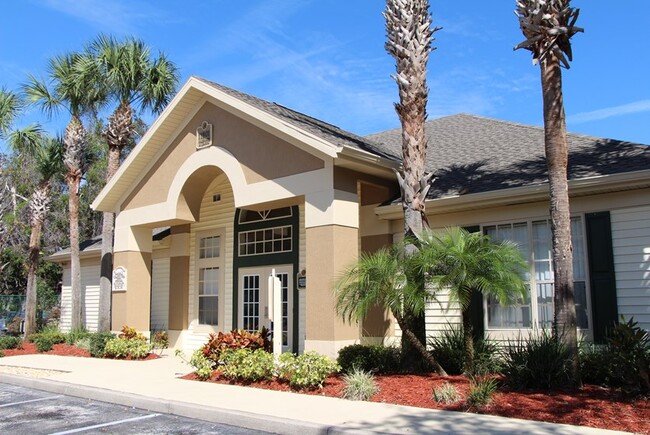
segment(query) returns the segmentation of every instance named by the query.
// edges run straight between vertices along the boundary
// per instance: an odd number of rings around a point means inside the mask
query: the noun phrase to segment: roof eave
[[[547,182],[541,184],[470,194],[452,196],[431,200],[427,200],[426,205],[427,214],[431,215],[480,209],[490,207],[510,205],[540,201],[548,199],[549,191],[549,186]],[[569,180],[569,196],[575,197],[612,192],[638,189],[650,187],[650,169],[609,175],[602,175],[573,180]],[[402,205],[397,204],[375,207],[375,213],[380,219],[389,220],[401,219],[403,215]]]

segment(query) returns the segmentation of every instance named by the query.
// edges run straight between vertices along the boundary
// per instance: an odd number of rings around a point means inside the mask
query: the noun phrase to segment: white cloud
[[[567,117],[567,123],[578,124],[591,122],[605,119],[650,111],[650,99],[646,99],[626,104],[600,109],[588,112],[582,112]]]

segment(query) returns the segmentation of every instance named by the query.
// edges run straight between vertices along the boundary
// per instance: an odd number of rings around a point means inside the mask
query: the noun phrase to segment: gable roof
[[[270,102],[202,78],[196,77],[195,78],[207,84],[216,89],[224,92],[246,103],[280,119],[294,126],[305,130],[315,135],[328,142],[342,146],[367,152],[383,157],[390,160],[399,161],[401,153],[394,154],[392,149],[383,147],[367,137],[363,137],[344,130],[338,127],[294,110],[274,102]]]
[[[426,128],[428,146],[426,166],[428,171],[434,171],[437,176],[428,195],[428,199],[437,199],[465,194],[495,191],[504,189],[545,184],[548,180],[544,149],[544,128],[465,114],[459,114],[427,121]],[[650,146],[616,140],[569,133],[569,180],[576,180],[650,169]],[[394,129],[366,136],[374,141],[387,153],[401,153],[401,129]]]
[[[262,129],[316,155],[338,158],[344,155],[351,159],[374,164],[374,168],[389,168],[398,166],[399,157],[390,151],[379,146],[370,139],[362,137],[275,103],[269,102],[201,78],[192,75],[164,110],[151,126],[109,182],[105,186],[91,205],[94,210],[114,211],[117,205],[137,182],[139,178],[151,168],[162,154],[167,146],[180,132],[187,122],[200,108],[205,101],[209,101]]]

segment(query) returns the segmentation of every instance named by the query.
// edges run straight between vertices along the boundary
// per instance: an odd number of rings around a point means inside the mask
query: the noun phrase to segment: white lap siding
[[[628,319],[632,317],[646,330],[650,330],[650,206],[642,206],[611,211],[612,242],[613,246],[617,293],[618,313]]]
[[[151,329],[155,331],[164,330],[168,330],[169,296],[170,265],[169,250],[154,251],[152,263],[152,284],[151,307]]]
[[[81,278],[82,300],[85,301],[83,313],[86,327],[89,331],[97,331],[98,323],[99,282],[100,270],[99,259],[83,259],[81,262]],[[64,267],[61,301],[61,308],[60,329],[65,332],[71,331],[71,282],[70,267]]]

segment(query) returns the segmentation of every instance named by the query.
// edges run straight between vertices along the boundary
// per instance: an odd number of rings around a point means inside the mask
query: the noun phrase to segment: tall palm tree
[[[9,143],[23,158],[32,160],[39,178],[35,188],[29,199],[30,222],[31,228],[27,264],[27,284],[25,292],[25,315],[24,336],[25,340],[36,331],[36,299],[37,295],[36,276],[40,255],[42,230],[46,215],[48,211],[51,198],[51,183],[54,178],[61,174],[62,170],[63,144],[61,140],[48,137],[37,125],[32,125],[21,130],[17,130],[9,134]]]
[[[110,116],[104,134],[108,147],[108,159],[106,173],[106,182],[111,179],[119,167],[122,151],[132,141],[135,129],[134,120],[134,107],[143,110],[149,110],[155,114],[160,113],[170,100],[178,82],[178,72],[176,66],[162,54],[152,59],[151,50],[143,42],[133,38],[121,42],[110,36],[101,35],[89,46],[85,64],[82,68],[104,83],[112,99],[118,105]],[[98,330],[103,331],[110,330],[110,307],[114,227],[114,213],[104,211],[102,221],[102,243],[100,285],[99,316]]]
[[[30,76],[24,90],[30,102],[40,105],[43,111],[49,116],[62,108],[70,114],[70,120],[66,128],[63,141],[64,145],[63,161],[66,167],[65,179],[68,187],[71,255],[71,286],[72,297],[71,328],[76,329],[84,326],[82,311],[83,305],[80,277],[79,242],[79,192],[81,180],[86,168],[86,132],[81,119],[84,114],[93,113],[104,99],[104,91],[98,82],[91,80],[89,76],[81,72],[79,66],[85,57],[77,52],[53,57],[48,64],[48,79],[47,83]]]
[[[428,88],[426,84],[427,63],[432,50],[433,34],[441,28],[431,28],[432,22],[428,0],[387,0],[384,15],[386,22],[387,41],[385,45],[386,50],[396,60],[396,74],[394,78],[398,86],[400,102],[394,105],[402,126],[402,158],[403,174],[396,172],[402,195],[402,205],[404,212],[404,232],[407,239],[417,240],[426,224],[425,203],[433,174],[425,174],[425,167],[427,143],[425,134],[426,108],[428,97]],[[403,321],[417,336],[421,343],[425,343],[425,326],[424,311],[419,315],[405,312]],[[404,334],[402,344],[402,351],[413,356],[418,353]],[[417,249],[417,244],[413,243],[405,246],[405,255],[412,255]],[[408,279],[422,283],[421,277],[412,276]]]
[[[433,291],[448,291],[451,301],[458,303],[461,310],[465,353],[465,372],[471,375],[474,371],[473,328],[470,313],[470,304],[473,292],[477,290],[483,294],[494,297],[503,305],[510,305],[527,293],[527,286],[521,278],[528,268],[527,262],[522,256],[515,243],[507,241],[497,244],[492,242],[489,237],[480,233],[470,233],[461,228],[453,227],[437,233],[425,233],[421,249],[422,254],[416,257],[422,271],[427,274],[427,280]]]
[[[418,259],[422,251],[417,251],[408,256],[404,256],[404,247],[401,243],[388,248],[384,248],[371,254],[362,253],[356,264],[352,265],[343,272],[336,286],[336,314],[348,321],[360,321],[366,316],[371,308],[377,305],[381,305],[389,309],[402,331],[402,343],[408,341],[419,357],[424,360],[441,375],[446,375],[445,371],[427,350],[425,346],[406,320],[411,315],[419,316],[424,315],[426,304],[435,297],[420,282],[407,278],[415,273],[415,269],[422,264],[422,260]],[[413,355],[402,353],[402,361],[406,369],[411,369]]]
[[[556,337],[560,338],[571,351],[572,359],[571,363],[573,383],[579,384],[579,360],[577,338],[577,325],[573,279],[573,258],[570,227],[570,213],[567,176],[568,148],[562,86],[562,66],[569,68],[572,57],[571,38],[583,29],[575,26],[580,10],[570,7],[570,0],[518,0],[516,10],[521,30],[526,40],[515,47],[515,50],[523,48],[532,52],[534,64],[540,65],[543,100],[545,142],[545,151],[548,170],[550,193],[550,215],[551,219],[554,280],[554,319],[553,330]]]

